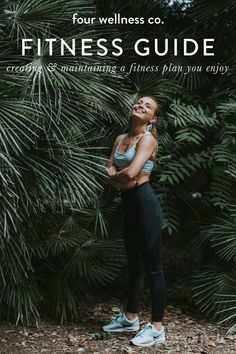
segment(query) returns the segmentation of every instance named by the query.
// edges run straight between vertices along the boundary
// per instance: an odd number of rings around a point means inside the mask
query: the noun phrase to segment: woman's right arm
[[[118,172],[114,163],[114,154],[117,146],[123,137],[125,135],[119,135],[115,140],[114,144],[113,145],[112,151],[108,160],[106,167],[106,171],[109,177],[111,177],[115,176],[117,172]]]
[[[137,187],[136,180],[137,179],[132,180],[128,182],[121,182],[115,179],[117,178],[113,177],[115,178],[111,177],[109,181],[110,185],[115,188],[122,190],[123,189],[130,189],[135,187],[136,185]]]
[[[106,167],[106,171],[108,175],[110,185],[118,189],[125,189],[134,188],[136,185],[136,178],[128,182],[118,181],[116,178],[117,170],[114,161],[114,154],[117,146],[120,142],[121,140],[124,136],[124,134],[118,136],[117,137],[113,145],[112,151],[108,160]]]

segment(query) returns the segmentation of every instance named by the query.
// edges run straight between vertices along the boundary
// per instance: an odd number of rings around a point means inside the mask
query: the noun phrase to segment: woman
[[[149,346],[165,341],[165,334],[162,322],[165,300],[165,281],[162,264],[162,241],[161,237],[162,217],[162,213],[159,201],[149,181],[155,158],[157,147],[156,133],[155,124],[159,110],[159,105],[156,99],[150,96],[145,96],[139,98],[132,108],[131,113],[131,128],[128,134],[123,134],[118,136],[115,141],[107,167],[107,171],[111,185],[120,189],[122,202],[124,213],[124,236],[125,244],[128,260],[129,280],[128,293],[128,299],[126,307],[126,312],[117,316],[111,323],[103,327],[104,331],[112,332],[135,331],[139,330],[138,309],[139,298],[143,284],[143,276],[144,268],[147,272],[149,277],[151,291],[152,313],[152,323],[147,324],[131,341],[134,345],[143,346]]]

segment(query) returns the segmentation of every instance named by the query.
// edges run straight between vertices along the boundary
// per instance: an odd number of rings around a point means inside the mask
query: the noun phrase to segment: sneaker
[[[133,320],[128,320],[125,314],[120,313],[116,318],[112,320],[110,324],[103,326],[103,330],[107,332],[127,332],[138,331],[140,327],[139,326],[139,321],[138,317]]]
[[[136,335],[131,341],[132,344],[143,347],[146,346],[151,346],[156,344],[157,343],[161,343],[165,341],[165,333],[163,325],[160,331],[157,331],[153,325],[151,324],[147,324],[144,328],[143,330],[142,330],[138,333]]]

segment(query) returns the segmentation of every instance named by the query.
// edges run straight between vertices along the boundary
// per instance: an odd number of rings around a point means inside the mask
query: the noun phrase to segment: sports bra
[[[114,163],[118,170],[128,167],[129,163],[130,164],[134,157],[136,153],[136,147],[139,140],[142,136],[147,134],[151,134],[151,132],[147,132],[142,135],[139,138],[132,147],[127,150],[126,152],[122,153],[118,152],[118,150],[120,146],[124,139],[128,134],[125,135],[121,140],[117,146],[114,153]],[[154,164],[154,161],[152,160],[147,160],[147,161],[144,165],[141,170],[141,172],[151,172]]]

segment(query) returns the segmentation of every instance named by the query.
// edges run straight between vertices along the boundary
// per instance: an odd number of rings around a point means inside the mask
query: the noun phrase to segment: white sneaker
[[[142,347],[146,346],[150,346],[154,345],[158,343],[161,343],[165,341],[165,333],[163,325],[160,331],[157,331],[153,325],[149,323],[149,324],[146,325],[143,330],[142,330],[138,333],[136,335],[131,341],[131,343],[137,346],[141,346]]]
[[[138,331],[140,327],[139,326],[139,321],[138,317],[133,320],[128,320],[125,314],[120,313],[120,314],[107,325],[103,326],[103,330],[107,332],[127,332]]]

